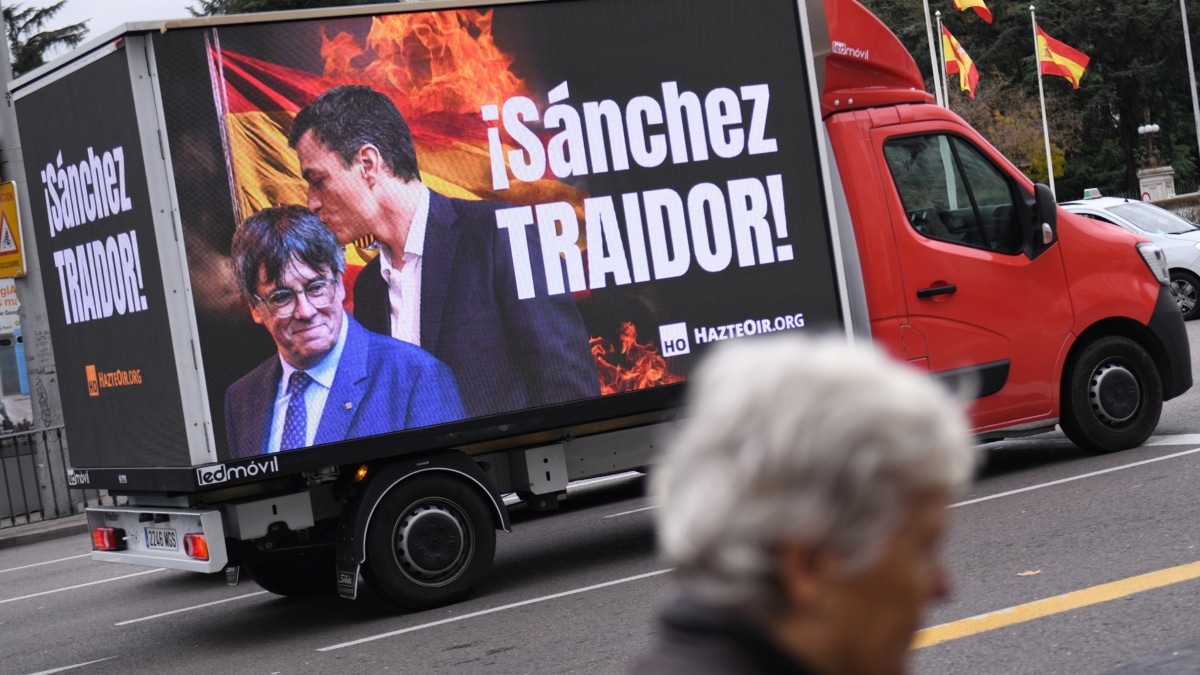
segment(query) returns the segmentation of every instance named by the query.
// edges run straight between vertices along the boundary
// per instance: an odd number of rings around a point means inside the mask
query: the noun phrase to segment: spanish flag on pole
[[[985,4],[983,0],[952,0],[953,7],[960,12],[969,8],[974,10],[984,21],[990,24],[993,20],[992,14]]]
[[[1047,35],[1041,28],[1037,26],[1036,31],[1038,57],[1042,74],[1060,76],[1069,80],[1076,90],[1079,86],[1079,81],[1085,71],[1090,59],[1087,55]]]
[[[979,76],[978,71],[972,60],[948,29],[943,25],[941,29],[946,71],[948,75],[959,74],[960,90],[968,91],[970,98],[975,99],[975,91]]]

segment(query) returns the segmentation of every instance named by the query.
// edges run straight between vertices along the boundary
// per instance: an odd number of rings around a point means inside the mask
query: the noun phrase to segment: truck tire
[[[369,586],[385,599],[406,609],[420,610],[443,606],[466,598],[487,575],[494,556],[496,539],[495,526],[486,502],[477,490],[454,478],[440,475],[418,475],[393,489],[381,500],[371,520],[367,534],[367,554],[363,575]]]
[[[1200,315],[1200,279],[1190,272],[1183,270],[1171,270],[1170,275],[1170,286],[1172,294],[1182,313],[1185,321],[1191,320]]]
[[[282,555],[276,559],[259,561],[244,566],[258,585],[270,593],[287,597],[306,597],[328,592],[333,592],[336,588],[335,554],[333,548],[328,548],[293,554]]]
[[[1061,427],[1070,440],[1085,449],[1099,454],[1133,448],[1142,444],[1156,428],[1162,410],[1163,388],[1157,365],[1143,347],[1129,338],[1118,336],[1105,336],[1087,343],[1068,361],[1062,386],[1062,404]]]

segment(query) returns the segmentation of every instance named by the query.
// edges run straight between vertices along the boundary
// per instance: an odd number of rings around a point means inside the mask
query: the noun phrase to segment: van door
[[[972,423],[980,429],[1051,416],[1058,393],[1056,367],[1074,320],[1058,242],[1032,260],[1022,252],[1022,237],[1017,206],[1017,191],[1026,189],[1000,168],[1001,164],[982,144],[925,123],[890,126],[873,130],[874,145],[889,188],[888,205],[897,247],[909,325],[927,340],[929,370],[939,377],[971,383],[977,398],[972,408]]]

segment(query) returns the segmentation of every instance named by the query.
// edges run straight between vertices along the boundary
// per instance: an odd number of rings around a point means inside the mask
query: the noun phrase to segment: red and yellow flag
[[[948,29],[943,25],[941,29],[946,71],[948,75],[959,74],[960,90],[968,91],[970,98],[975,99],[975,91],[979,76],[978,71],[972,60]]]
[[[974,10],[984,21],[990,24],[993,20],[992,14],[985,4],[983,0],[952,0],[953,7],[959,11],[964,11],[969,8]]]
[[[1042,74],[1047,75],[1057,75],[1068,79],[1076,90],[1079,86],[1079,81],[1085,71],[1090,60],[1088,56],[1060,41],[1054,39],[1047,35],[1041,28],[1037,26],[1036,31],[1038,58]]]

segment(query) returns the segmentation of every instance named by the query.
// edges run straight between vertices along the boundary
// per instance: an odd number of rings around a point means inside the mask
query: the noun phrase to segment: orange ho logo
[[[101,389],[117,387],[134,386],[143,384],[141,369],[105,371],[98,371],[94,365],[85,366],[87,378],[89,396],[98,397]]]

